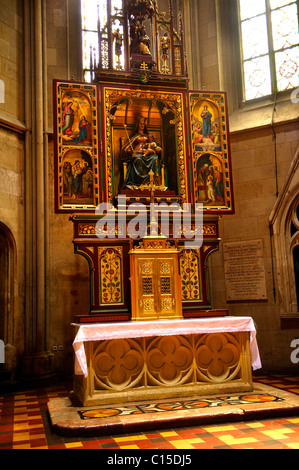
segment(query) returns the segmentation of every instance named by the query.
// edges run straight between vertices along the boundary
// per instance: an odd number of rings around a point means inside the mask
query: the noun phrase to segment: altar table
[[[182,396],[195,396],[219,393],[228,393],[248,391],[252,390],[252,371],[262,367],[257,343],[255,326],[251,317],[228,317],[219,317],[192,319],[126,322],[118,323],[75,324],[76,334],[73,344],[75,356],[74,392],[82,405],[117,403],[132,401],[158,399]]]

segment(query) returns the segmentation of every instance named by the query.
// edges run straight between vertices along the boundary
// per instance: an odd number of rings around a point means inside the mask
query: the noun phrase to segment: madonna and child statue
[[[129,137],[126,125],[124,125],[127,135],[127,139],[123,145],[121,151],[121,156],[124,163],[124,183],[123,187],[133,190],[138,189],[146,189],[153,185],[160,189],[165,190],[164,177],[164,168],[162,162],[162,147],[155,139],[153,135],[148,130],[146,124],[146,118],[139,114],[133,134]]]

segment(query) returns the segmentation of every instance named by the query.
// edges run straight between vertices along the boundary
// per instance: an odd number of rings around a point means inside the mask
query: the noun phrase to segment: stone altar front
[[[76,356],[75,361],[74,394],[83,406],[168,398],[209,395],[219,393],[245,392],[253,390],[251,370],[261,368],[254,323],[250,317],[225,317],[177,320],[160,320],[156,322],[141,322],[107,323],[83,325],[75,324],[76,336],[73,344]]]

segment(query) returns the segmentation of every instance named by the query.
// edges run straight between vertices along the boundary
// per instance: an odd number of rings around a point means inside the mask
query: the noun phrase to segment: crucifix
[[[154,183],[154,173],[152,170],[149,172],[150,182],[148,186],[150,190],[150,236],[153,237],[157,237],[158,235],[158,224],[155,217],[154,204],[154,195],[155,191],[157,188],[155,184]]]

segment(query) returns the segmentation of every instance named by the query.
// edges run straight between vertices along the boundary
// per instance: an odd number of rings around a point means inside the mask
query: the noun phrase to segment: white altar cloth
[[[252,360],[252,367],[254,371],[262,367],[256,338],[256,331],[254,323],[251,317],[238,317],[229,316],[225,317],[219,317],[192,319],[168,320],[159,320],[155,322],[146,321],[124,322],[115,323],[113,322],[90,324],[72,324],[79,328],[73,343],[75,354],[75,375],[81,375],[88,376],[87,364],[84,346],[84,342],[91,341],[97,341],[127,338],[134,338],[160,336],[187,335],[194,334],[220,333],[225,332],[231,333],[236,332],[250,332],[250,345]]]

